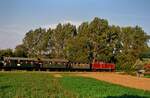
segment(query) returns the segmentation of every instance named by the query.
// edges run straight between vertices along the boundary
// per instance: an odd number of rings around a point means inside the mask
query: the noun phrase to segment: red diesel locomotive
[[[107,63],[100,61],[93,60],[92,67],[92,69],[96,71],[96,70],[105,71],[115,71],[115,64],[111,63]]]

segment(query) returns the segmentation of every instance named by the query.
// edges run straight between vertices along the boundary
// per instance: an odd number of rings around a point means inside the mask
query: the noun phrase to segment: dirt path
[[[61,78],[63,76],[59,74],[54,74],[54,77],[59,78]]]
[[[122,75],[115,73],[100,73],[96,72],[98,73],[82,73],[78,74],[78,75],[86,77],[94,78],[100,80],[101,80],[112,83],[122,85],[128,87],[140,89],[146,90],[150,90],[150,78],[140,78],[128,75]]]

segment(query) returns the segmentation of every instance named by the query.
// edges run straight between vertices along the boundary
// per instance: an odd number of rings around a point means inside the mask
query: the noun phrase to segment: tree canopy
[[[149,39],[150,37],[142,28],[138,26],[132,27],[130,26],[126,27],[122,27],[113,25],[109,25],[108,21],[105,19],[103,19],[96,17],[90,22],[83,22],[77,29],[76,26],[69,23],[63,24],[59,23],[55,29],[53,29],[49,28],[48,30],[40,28],[27,32],[23,40],[23,41],[22,45],[16,46],[15,53],[16,56],[38,57],[45,58],[63,58],[67,59],[71,61],[83,62],[87,63],[91,63],[93,59],[95,59],[106,62],[112,62],[118,65],[117,66],[117,67],[122,68],[132,68],[132,66],[139,58],[141,53],[145,52],[149,49],[148,44]],[[7,55],[12,53],[3,53],[3,55],[7,54]]]

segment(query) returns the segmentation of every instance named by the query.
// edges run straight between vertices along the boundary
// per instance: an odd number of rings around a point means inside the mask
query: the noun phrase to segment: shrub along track
[[[133,76],[127,75],[123,75],[115,73],[99,72],[94,72],[90,73],[78,73],[77,75],[86,77],[95,78],[95,79],[105,81],[111,83],[122,85],[128,87],[139,89],[148,90],[150,91],[150,78],[140,78]]]

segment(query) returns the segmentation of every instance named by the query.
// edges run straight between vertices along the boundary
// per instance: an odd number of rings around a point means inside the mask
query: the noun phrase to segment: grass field
[[[112,84],[97,80],[94,79],[81,77],[72,75],[65,74],[61,74],[60,73],[61,77],[57,77],[56,78],[55,73],[39,73],[35,72],[31,73],[27,72],[12,72],[10,73],[6,72],[8,73],[0,73],[0,98],[150,98],[150,91],[146,91],[129,88],[117,85]]]

